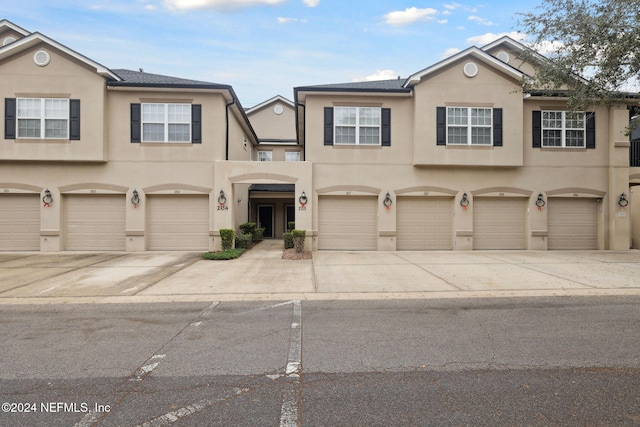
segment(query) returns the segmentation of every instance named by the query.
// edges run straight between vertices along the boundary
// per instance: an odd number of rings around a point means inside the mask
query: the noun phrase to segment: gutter
[[[230,107],[236,103],[235,98],[236,97],[232,97],[232,101],[229,103],[225,105],[226,132],[225,139],[225,160],[229,161],[229,140],[230,136],[229,111],[229,107]]]

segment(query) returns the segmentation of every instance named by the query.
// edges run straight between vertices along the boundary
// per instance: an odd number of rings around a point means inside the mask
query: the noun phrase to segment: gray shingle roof
[[[123,79],[121,82],[109,81],[107,84],[111,86],[129,86],[152,87],[165,87],[188,88],[202,88],[225,89],[229,89],[231,86],[214,83],[180,78],[124,69],[114,69],[113,72]]]
[[[254,191],[275,192],[295,192],[295,184],[253,184],[249,187],[249,191]]]
[[[410,89],[402,87],[407,79],[399,78],[400,79],[357,82],[318,85],[301,87],[295,88],[299,91],[369,91],[392,92],[410,92]]]

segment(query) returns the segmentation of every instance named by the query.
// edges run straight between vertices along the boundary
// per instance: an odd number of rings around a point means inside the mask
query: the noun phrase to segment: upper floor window
[[[272,161],[272,152],[270,151],[258,151],[258,161]]]
[[[585,113],[581,112],[551,111],[542,111],[542,147],[576,147],[585,148],[585,134],[586,126]]]
[[[492,108],[464,107],[447,107],[447,145],[493,145],[493,126],[492,119],[493,113]]]
[[[17,98],[17,107],[16,111],[17,127],[17,138],[50,139],[69,139],[69,99],[49,98]]]
[[[300,161],[300,152],[296,152],[298,151],[294,152],[286,152],[285,155],[285,161],[290,162],[295,162]]]
[[[335,139],[335,144],[339,145],[343,144],[348,145],[380,145],[381,135],[381,108],[373,107],[334,107]]]
[[[142,103],[142,142],[191,142],[191,115],[192,109],[191,104],[182,104]]]

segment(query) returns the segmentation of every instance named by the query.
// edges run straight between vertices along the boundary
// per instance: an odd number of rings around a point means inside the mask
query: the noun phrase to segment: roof
[[[108,86],[141,87],[160,87],[183,88],[196,88],[219,89],[230,89],[229,85],[186,79],[156,74],[148,73],[141,70],[137,71],[121,69],[112,70],[122,81],[109,81]]]
[[[405,79],[397,78],[399,79],[357,82],[330,84],[298,87],[294,89],[297,91],[324,91],[367,92],[394,92],[407,93],[412,90],[404,87]]]
[[[253,184],[249,187],[249,191],[254,191],[275,192],[295,192],[295,184]]]
[[[281,95],[277,95],[263,102],[252,107],[247,109],[246,112],[249,114],[254,112],[273,103],[279,102],[287,105],[292,108],[294,107],[294,103]]]

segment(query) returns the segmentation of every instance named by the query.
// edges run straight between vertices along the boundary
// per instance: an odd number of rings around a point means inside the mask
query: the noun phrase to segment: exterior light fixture
[[[140,202],[140,199],[138,191],[134,189],[134,190],[132,193],[131,202],[134,206],[134,208],[138,208],[137,207]]]
[[[622,193],[618,201],[618,206],[622,207],[623,208],[629,205],[629,201],[627,200],[626,195],[625,193]]]
[[[302,191],[302,193],[300,197],[299,198],[299,202],[301,205],[301,207],[305,207],[308,201],[307,197],[304,191]]]
[[[540,193],[535,203],[538,208],[539,211],[543,210],[542,209],[546,204],[546,203],[544,199],[542,193]]]
[[[387,208],[385,209],[390,210],[392,203],[393,203],[390,197],[390,193],[388,191],[386,194],[385,200],[384,198],[383,205]]]
[[[217,200],[219,205],[223,208],[226,204],[227,200],[225,194],[223,190],[220,190],[219,196]]]
[[[463,193],[462,199],[460,200],[460,204],[464,210],[466,210],[470,203],[467,193],[465,193],[467,192]]]
[[[44,195],[42,199],[44,208],[45,207],[50,207],[53,200],[52,195],[49,189],[47,189],[44,191]]]

